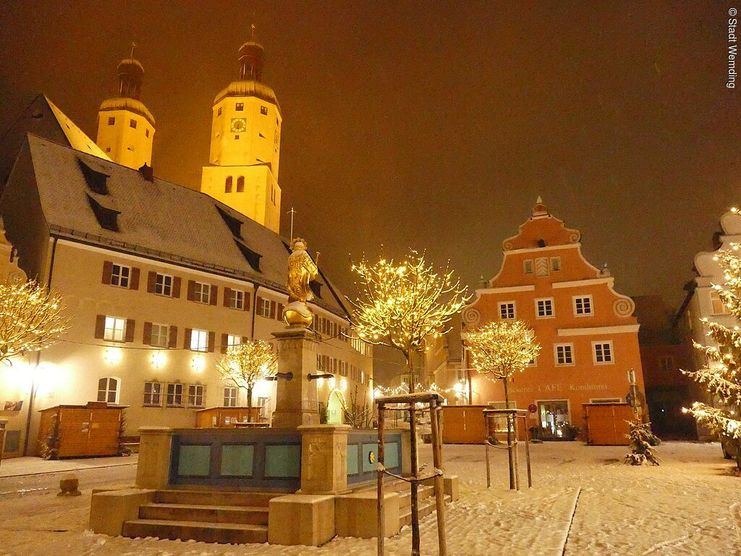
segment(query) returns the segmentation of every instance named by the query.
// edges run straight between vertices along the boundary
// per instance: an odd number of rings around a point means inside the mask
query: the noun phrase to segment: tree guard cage
[[[444,520],[444,493],[442,463],[441,423],[443,398],[440,394],[433,392],[419,392],[402,395],[376,397],[378,413],[377,500],[377,540],[378,556],[383,556],[385,535],[384,528],[384,496],[383,483],[385,473],[410,484],[411,496],[412,556],[420,555],[420,541],[418,507],[418,483],[434,477],[439,551],[440,556],[447,556]],[[384,466],[384,411],[400,409],[409,411],[410,420],[411,458],[411,477],[402,477],[388,472]],[[418,471],[416,428],[416,416],[419,411],[430,411],[431,433],[434,473],[430,476],[418,477]],[[427,404],[427,408],[417,408],[417,405]],[[395,407],[386,408],[387,404]]]
[[[507,443],[509,470],[509,479],[510,489],[519,490],[519,471],[518,450],[519,438],[517,424],[520,419],[523,425],[527,470],[528,488],[532,488],[531,466],[529,444],[529,435],[527,427],[528,410],[510,408],[510,409],[483,409],[484,423],[484,436],[486,469],[487,489],[491,486],[490,458],[489,447],[501,448],[489,441],[490,427],[495,417],[504,416],[507,424]]]

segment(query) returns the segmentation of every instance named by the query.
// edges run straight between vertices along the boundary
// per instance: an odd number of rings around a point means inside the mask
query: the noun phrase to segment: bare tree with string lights
[[[448,324],[453,315],[459,312],[469,299],[466,288],[448,267],[438,272],[425,260],[424,256],[412,250],[399,262],[382,258],[371,264],[364,259],[351,268],[360,277],[357,283],[360,295],[354,300],[349,300],[354,309],[355,328],[359,337],[367,343],[386,346],[400,351],[405,358],[410,379],[410,391],[415,392],[415,374],[413,364],[413,354],[423,351],[426,338],[442,336],[449,331]]]
[[[69,327],[69,322],[63,311],[61,297],[35,281],[10,281],[0,284],[0,363],[9,362],[13,358],[32,352],[38,352],[57,342]]]
[[[238,387],[247,390],[248,413],[250,421],[252,418],[252,393],[255,385],[258,381],[266,378],[274,373],[277,365],[277,355],[270,343],[264,340],[250,339],[242,343],[228,348],[225,354],[217,364],[217,368],[224,379],[232,382]]]

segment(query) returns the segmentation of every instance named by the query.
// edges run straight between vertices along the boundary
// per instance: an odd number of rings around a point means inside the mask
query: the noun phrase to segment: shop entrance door
[[[544,400],[538,402],[538,411],[540,427],[549,435],[559,437],[563,437],[563,429],[569,422],[568,400]]]

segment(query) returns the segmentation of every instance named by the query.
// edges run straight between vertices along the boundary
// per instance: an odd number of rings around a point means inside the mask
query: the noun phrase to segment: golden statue
[[[292,241],[291,248],[292,252],[288,258],[288,279],[289,303],[284,310],[283,319],[289,325],[310,326],[313,320],[313,316],[305,302],[312,300],[314,296],[309,283],[318,276],[318,268],[306,250],[306,242],[301,238],[296,238]]]

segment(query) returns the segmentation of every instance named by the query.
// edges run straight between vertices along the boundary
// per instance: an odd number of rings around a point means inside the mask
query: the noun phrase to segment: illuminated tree
[[[704,320],[708,336],[714,340],[715,345],[704,345],[695,343],[695,347],[705,356],[706,366],[694,372],[682,371],[704,386],[708,393],[720,402],[716,407],[696,401],[689,410],[685,410],[693,415],[698,422],[706,426],[712,431],[734,440],[737,444],[741,444],[741,348],[741,335],[737,325],[730,327],[717,322]],[[714,286],[722,302],[737,322],[741,321],[741,258],[739,252],[741,245],[731,243],[731,249],[720,252],[714,259],[719,262],[725,282]],[[741,453],[736,462],[741,469]]]
[[[415,380],[412,356],[424,349],[425,338],[438,337],[448,332],[447,324],[453,315],[459,312],[469,299],[466,289],[447,266],[440,274],[418,253],[411,251],[400,263],[382,258],[373,265],[364,260],[352,267],[359,277],[358,287],[360,291],[359,297],[350,301],[354,308],[355,326],[359,337],[370,344],[387,346],[399,350],[405,358],[410,379],[410,390],[414,391]]]
[[[508,388],[507,384],[512,375],[525,369],[531,361],[537,357],[540,351],[540,346],[535,340],[533,331],[524,323],[519,321],[501,321],[489,323],[465,334],[465,341],[471,356],[471,365],[479,373],[492,380],[503,380],[506,406],[509,407]]]
[[[251,419],[252,395],[255,384],[259,381],[273,374],[277,364],[277,355],[268,341],[251,339],[237,345],[229,347],[225,354],[217,364],[217,368],[224,379],[233,382],[237,387],[246,389],[248,401],[248,413]]]
[[[11,281],[0,284],[0,362],[6,362],[13,358],[29,352],[40,351],[57,342],[70,325],[63,313],[60,295],[49,291],[43,286],[32,280],[25,282],[15,282]]]

